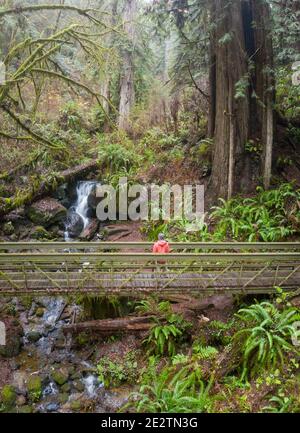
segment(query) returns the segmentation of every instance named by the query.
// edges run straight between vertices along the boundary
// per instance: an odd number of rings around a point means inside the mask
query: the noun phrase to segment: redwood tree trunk
[[[211,42],[212,50],[211,59],[215,59],[215,66],[211,65],[211,85],[216,87],[211,89],[212,118],[209,123],[214,126],[214,145],[212,175],[210,185],[214,197],[230,198],[234,193],[251,191],[257,183],[259,176],[263,176],[265,187],[269,187],[271,171],[273,132],[273,111],[274,91],[272,87],[272,75],[273,57],[272,44],[269,34],[270,9],[265,0],[235,0],[228,2],[221,0],[213,0],[212,19],[217,23]],[[251,140],[255,143],[252,147],[262,147],[261,162],[246,150],[246,144]]]
[[[106,41],[107,51],[105,61],[105,63],[102,80],[100,88],[100,92],[103,97],[103,103],[102,101],[103,108],[109,115],[110,107],[109,103],[110,97],[111,77],[112,73],[111,69],[112,65],[111,58],[111,48],[113,47],[114,43],[115,36],[113,32],[110,32],[106,37]],[[109,12],[108,24],[110,27],[114,27],[116,23],[117,10],[118,4],[118,0],[111,0],[107,8],[107,12]]]
[[[123,66],[121,74],[120,91],[119,116],[118,125],[120,129],[129,130],[129,119],[130,113],[135,101],[134,82],[134,72],[133,53],[135,41],[135,25],[134,20],[136,16],[137,6],[136,0],[125,0],[124,5],[123,19],[124,21],[124,30],[127,35],[126,47],[124,48],[123,55]]]

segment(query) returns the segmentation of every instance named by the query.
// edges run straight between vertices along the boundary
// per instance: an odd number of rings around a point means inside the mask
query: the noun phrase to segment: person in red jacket
[[[165,238],[164,234],[160,233],[158,236],[158,241],[154,244],[152,252],[158,254],[166,254],[170,253],[170,248],[169,244],[165,239]]]
[[[153,246],[152,252],[155,254],[167,254],[171,252],[169,244],[165,239],[165,238],[164,234],[160,233],[158,236],[158,240]],[[160,264],[161,265],[165,265],[165,261],[157,261],[156,264],[157,265],[156,268],[157,272],[161,272]],[[162,266],[165,271],[168,271],[168,268],[166,266]]]

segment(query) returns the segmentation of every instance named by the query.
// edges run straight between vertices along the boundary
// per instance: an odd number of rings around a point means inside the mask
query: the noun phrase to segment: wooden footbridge
[[[226,292],[237,293],[262,294],[275,292],[277,287],[290,291],[300,288],[300,243],[173,243],[171,255],[152,255],[150,243],[106,243],[102,242],[42,243],[38,242],[26,243],[17,243],[0,243],[0,295],[12,296],[23,295],[55,295],[78,294],[132,296],[143,296],[154,292],[164,294],[186,294],[196,295]]]

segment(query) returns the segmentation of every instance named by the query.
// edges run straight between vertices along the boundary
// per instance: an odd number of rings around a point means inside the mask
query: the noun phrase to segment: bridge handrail
[[[150,251],[153,244],[153,242],[0,242],[0,251],[34,251],[32,250],[46,251],[87,250],[107,251],[114,250],[132,250],[136,249],[144,251]],[[239,251],[243,250],[256,251],[267,250],[276,251],[300,251],[300,242],[271,242],[273,243],[259,242],[252,243],[244,242],[183,242],[171,242],[170,244],[173,251],[192,250],[218,250]]]
[[[98,253],[94,252],[80,253],[73,253],[63,252],[61,253],[0,253],[0,264],[9,264],[30,262],[57,263],[64,261],[71,263],[82,262],[117,262],[129,263],[138,262],[151,263],[158,262],[169,263],[179,261],[183,263],[192,262],[198,263],[213,262],[226,262],[230,261],[235,262],[241,261],[246,262],[253,262],[257,261],[270,262],[272,261],[289,263],[300,262],[300,252],[262,252],[234,253],[230,252],[222,253],[174,253],[168,254],[136,253]]]

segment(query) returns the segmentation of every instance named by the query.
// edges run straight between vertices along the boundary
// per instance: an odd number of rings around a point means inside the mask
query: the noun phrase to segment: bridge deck
[[[298,290],[300,283],[300,243],[216,243],[172,243],[173,252],[168,255],[154,255],[148,252],[151,247],[151,243],[35,243],[0,243],[0,295],[42,295],[75,294],[82,293],[100,295],[141,296],[155,292],[173,294],[177,293],[198,295],[223,292],[242,293],[273,293],[278,286],[286,290]]]

